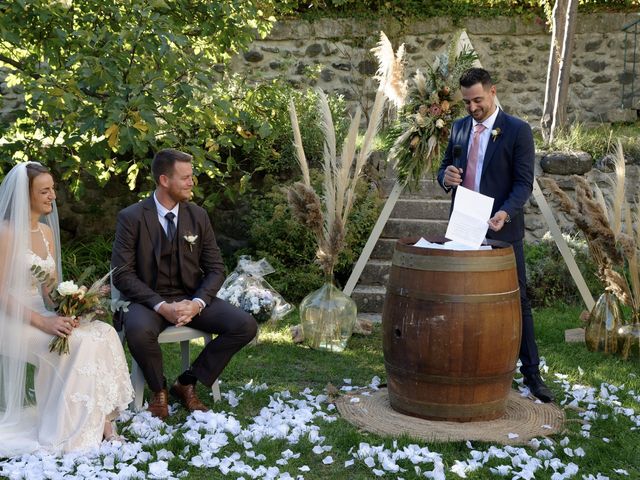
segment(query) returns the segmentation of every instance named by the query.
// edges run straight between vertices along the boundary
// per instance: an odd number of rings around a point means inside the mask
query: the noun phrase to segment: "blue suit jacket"
[[[499,210],[506,211],[512,220],[498,232],[488,230],[487,237],[498,240],[513,242],[524,239],[524,216],[523,207],[532,192],[534,173],[535,150],[531,128],[527,123],[500,110],[495,121],[493,129],[499,129],[499,135],[490,138],[486,149],[480,183],[480,193],[494,198],[492,216]],[[444,173],[447,166],[452,164],[463,169],[463,179],[466,172],[468,144],[471,134],[473,120],[468,116],[454,122],[445,154],[438,173],[438,182],[447,191],[453,190],[452,203],[455,199],[455,189],[445,187],[443,183]],[[453,158],[453,145],[460,145],[461,153],[458,158]]]

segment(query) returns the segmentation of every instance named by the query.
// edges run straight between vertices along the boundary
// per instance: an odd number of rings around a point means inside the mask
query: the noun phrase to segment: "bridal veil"
[[[33,291],[31,275],[27,258],[31,249],[30,220],[30,197],[27,165],[34,162],[26,162],[14,166],[4,179],[0,187],[0,457],[7,456],[14,452],[29,450],[28,445],[18,445],[20,438],[32,438],[31,434],[25,437],[25,428],[35,428],[36,407],[33,392],[33,367],[28,367],[28,357],[27,340],[30,321],[29,298]],[[58,281],[61,273],[60,262],[60,240],[57,210],[54,202],[52,213],[39,220],[49,226],[54,234]]]

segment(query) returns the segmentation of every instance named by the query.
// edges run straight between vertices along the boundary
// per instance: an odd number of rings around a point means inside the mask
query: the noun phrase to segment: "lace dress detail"
[[[88,450],[98,447],[101,442],[105,420],[113,420],[133,399],[133,393],[123,349],[117,333],[110,324],[99,321],[84,323],[74,330],[70,338],[70,354],[63,356],[49,350],[50,335],[36,328],[29,328],[29,342],[30,362],[36,366],[35,383],[35,393],[37,404],[37,423],[35,429],[36,436],[34,445],[38,448],[57,453]],[[37,266],[53,276],[56,270],[55,261],[50,252],[45,260],[30,250],[27,261],[28,267]],[[32,308],[42,315],[50,316],[55,314],[46,310],[37,280],[32,276]],[[47,250],[49,245],[40,227]]]

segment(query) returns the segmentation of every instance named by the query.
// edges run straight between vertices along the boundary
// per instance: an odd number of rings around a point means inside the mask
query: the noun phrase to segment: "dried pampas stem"
[[[292,213],[316,234],[318,245],[316,257],[326,275],[330,275],[344,246],[347,221],[353,205],[357,184],[365,164],[371,153],[374,139],[379,129],[385,101],[385,91],[390,96],[395,95],[397,102],[407,84],[401,82],[404,50],[401,46],[396,56],[387,37],[381,32],[381,40],[374,52],[379,62],[377,77],[380,82],[362,145],[357,153],[357,138],[361,114],[359,108],[352,119],[348,133],[343,145],[341,158],[337,157],[335,126],[332,117],[328,99],[325,93],[318,89],[318,106],[321,118],[321,128],[325,137],[323,161],[323,204],[311,185],[308,165],[304,151],[296,110],[292,100],[289,105],[296,156],[303,175],[303,183],[299,182],[290,187],[287,194]]]

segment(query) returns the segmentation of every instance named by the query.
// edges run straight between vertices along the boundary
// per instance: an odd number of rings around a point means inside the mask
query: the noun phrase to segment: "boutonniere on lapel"
[[[500,128],[496,128],[492,130],[491,131],[492,140],[495,142],[500,134],[501,134],[501,130]]]
[[[193,248],[197,239],[198,239],[198,235],[194,235],[188,234],[183,237],[184,239],[188,244],[191,252],[193,251]]]

